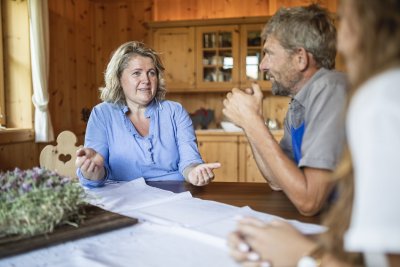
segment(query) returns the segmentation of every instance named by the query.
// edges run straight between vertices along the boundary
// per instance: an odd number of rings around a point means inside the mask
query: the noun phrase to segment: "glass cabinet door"
[[[271,84],[268,79],[265,72],[260,71],[259,66],[264,55],[263,52],[263,46],[264,42],[261,38],[261,32],[264,24],[251,24],[247,25],[242,25],[241,32],[241,68],[240,73],[241,87],[249,87],[253,81],[257,81],[260,85],[263,90],[270,90]]]
[[[230,26],[218,27],[214,26],[212,27],[199,27],[197,34],[198,55],[197,72],[197,82],[198,88],[217,91],[225,88],[230,89],[233,87],[238,85],[239,62],[238,43],[238,26]]]

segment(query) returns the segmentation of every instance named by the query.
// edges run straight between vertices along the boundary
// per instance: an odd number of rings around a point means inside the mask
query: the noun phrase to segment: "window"
[[[3,63],[0,67],[0,114],[3,116],[0,119],[1,125],[7,128],[22,129],[33,129],[33,106],[31,101],[32,91],[31,70],[30,59],[28,1],[23,1],[3,0],[0,5],[1,11],[1,28],[2,41],[0,45],[0,59]]]
[[[2,39],[3,41],[2,20],[2,8],[0,3],[0,6],[0,54],[0,63],[1,61],[0,68],[0,127],[6,125],[6,123],[5,118],[6,120],[5,111],[5,106],[4,87],[4,78],[3,61],[4,63],[3,56],[3,44]]]

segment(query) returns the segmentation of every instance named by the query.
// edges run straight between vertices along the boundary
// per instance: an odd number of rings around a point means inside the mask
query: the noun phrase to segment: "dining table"
[[[194,197],[197,197],[203,199],[216,201],[240,207],[244,206],[248,206],[257,211],[258,211],[282,217],[286,219],[293,219],[309,223],[320,224],[322,215],[318,214],[313,216],[302,216],[283,191],[275,191],[271,189],[267,183],[233,182],[213,182],[205,186],[197,186],[181,181],[163,181],[161,182],[147,182],[148,185],[178,193],[186,191],[190,191]]]
[[[49,244],[36,249],[0,258],[0,266],[80,266],[172,266],[177,267],[182,266],[217,266],[236,267],[240,265],[231,258],[225,240],[215,242],[215,238],[199,234],[194,231],[178,227],[159,225],[145,221],[140,221],[132,225],[124,225],[123,227],[85,237],[56,244]],[[176,193],[181,193],[189,191],[194,198],[202,200],[209,200],[238,207],[250,207],[252,210],[306,223],[319,224],[321,219],[320,215],[310,217],[302,216],[282,191],[274,191],[265,183],[217,182],[213,182],[205,186],[194,186],[183,181],[146,181],[148,186]]]

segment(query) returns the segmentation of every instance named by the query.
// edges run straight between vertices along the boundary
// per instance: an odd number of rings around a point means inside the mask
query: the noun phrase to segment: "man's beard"
[[[273,83],[272,81],[272,93],[273,95],[282,96],[288,96],[292,93],[291,92],[290,88],[285,87],[284,85],[278,82],[274,81]]]

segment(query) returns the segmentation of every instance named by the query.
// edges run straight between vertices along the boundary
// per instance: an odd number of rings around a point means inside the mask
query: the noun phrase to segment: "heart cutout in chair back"
[[[66,154],[60,154],[58,158],[58,159],[64,163],[65,164],[69,161],[70,161],[72,157],[70,154],[64,155]]]

